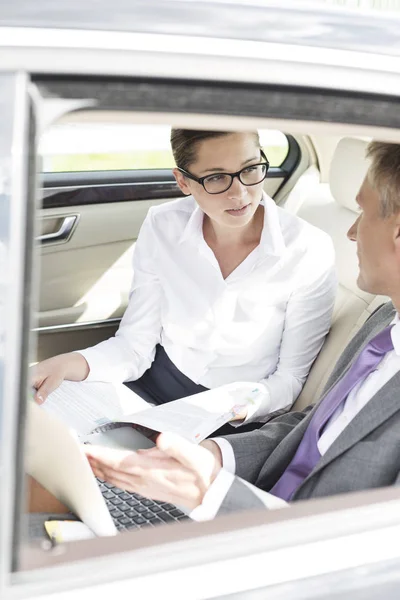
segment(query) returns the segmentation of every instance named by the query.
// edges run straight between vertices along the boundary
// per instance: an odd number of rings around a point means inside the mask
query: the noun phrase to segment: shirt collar
[[[391,330],[391,336],[394,348],[395,353],[399,356],[400,356],[400,318],[398,313],[396,313],[396,315],[393,321],[392,320],[393,326]]]
[[[273,199],[263,192],[261,203],[264,207],[264,222],[259,247],[261,251],[268,255],[273,255],[278,256],[282,255],[286,247],[285,244],[278,213],[278,209]],[[195,206],[193,211],[187,223],[179,240],[178,244],[188,241],[194,242],[198,239],[203,237],[202,229],[204,214],[193,198]]]
[[[191,197],[192,201],[194,205],[194,209],[183,231],[178,243],[180,244],[186,241],[196,241],[198,238],[203,236],[202,231],[203,222],[204,214],[200,208],[195,201],[193,197]]]
[[[264,220],[263,229],[260,241],[260,249],[267,255],[281,256],[284,252],[286,248],[280,222],[277,205],[273,199],[263,192],[261,203],[264,207]]]

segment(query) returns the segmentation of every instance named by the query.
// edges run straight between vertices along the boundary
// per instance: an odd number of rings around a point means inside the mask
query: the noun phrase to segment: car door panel
[[[141,225],[150,206],[162,203],[165,200],[139,201],[74,207],[76,213],[80,217],[72,236],[64,243],[45,244],[41,247],[40,310],[37,316],[37,325],[39,329],[39,355],[41,359],[60,351],[61,346],[67,351],[91,344],[87,340],[88,332],[94,329],[93,323],[103,324],[97,327],[91,337],[93,344],[107,336],[102,332],[103,328],[109,333],[108,320],[121,317],[126,307],[132,279],[132,256],[135,242]],[[60,208],[41,210],[42,222],[49,219],[56,221],[65,216],[65,210]],[[87,327],[75,327],[82,323],[88,323]],[[54,335],[62,331],[62,335]],[[65,335],[65,341],[60,340]]]

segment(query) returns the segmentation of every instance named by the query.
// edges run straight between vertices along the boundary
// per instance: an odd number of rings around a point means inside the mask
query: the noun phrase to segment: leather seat
[[[367,142],[356,138],[342,138],[336,147],[330,167],[329,183],[320,183],[315,173],[316,168],[312,167],[306,172],[308,188],[305,193],[304,182],[299,180],[283,207],[331,235],[335,247],[338,282],[338,289],[331,329],[318,356],[313,365],[305,385],[292,410],[300,409],[315,401],[319,396],[336,361],[350,339],[374,310],[378,306],[386,301],[385,297],[372,295],[362,291],[357,287],[358,263],[355,243],[348,240],[346,234],[358,215],[358,207],[355,200],[359,188],[365,176],[368,166],[365,156]],[[302,185],[301,194],[297,187]]]

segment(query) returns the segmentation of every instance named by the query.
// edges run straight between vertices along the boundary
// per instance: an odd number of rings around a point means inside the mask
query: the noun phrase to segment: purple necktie
[[[320,403],[307,428],[294,457],[280,478],[270,491],[270,493],[283,499],[289,501],[294,493],[302,482],[312,471],[321,457],[317,444],[319,438],[325,425],[336,410],[346,399],[351,390],[361,381],[365,379],[375,369],[386,353],[393,349],[393,344],[391,338],[392,325],[383,330],[368,343],[348,371],[330,391]]]

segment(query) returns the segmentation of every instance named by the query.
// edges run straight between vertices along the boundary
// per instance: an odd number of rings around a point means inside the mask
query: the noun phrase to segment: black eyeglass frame
[[[209,175],[198,178],[182,168],[178,167],[178,169],[183,175],[196,182],[202,185],[204,189],[208,194],[213,195],[220,194],[225,192],[232,186],[234,178],[237,177],[241,183],[247,187],[250,187],[258,184],[265,180],[270,166],[269,162],[265,154],[261,148],[260,150],[261,158],[265,160],[261,162],[249,165],[238,171],[234,173],[230,173],[224,172],[213,173]],[[216,176],[217,175],[228,175],[231,177],[231,181],[228,187],[221,191],[217,192],[210,192],[205,188],[204,181],[208,178]],[[242,172],[252,167],[258,166],[260,165],[266,165],[266,168],[264,176],[260,181],[252,184],[248,184],[243,182],[240,176]]]

